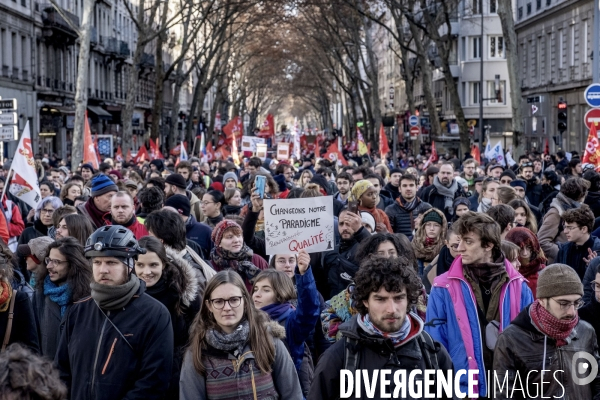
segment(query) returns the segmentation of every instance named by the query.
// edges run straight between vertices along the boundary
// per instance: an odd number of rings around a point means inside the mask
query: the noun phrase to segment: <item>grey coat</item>
[[[42,291],[36,290],[33,299],[33,307],[38,333],[40,340],[41,354],[51,359],[55,357],[58,347],[62,331],[61,326],[63,319],[60,314],[60,306],[51,300],[49,296],[45,296]],[[65,314],[66,315],[71,305],[68,305]]]

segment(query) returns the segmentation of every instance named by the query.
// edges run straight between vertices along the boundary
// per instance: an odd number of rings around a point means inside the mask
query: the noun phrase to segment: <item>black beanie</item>
[[[191,207],[189,199],[184,195],[177,194],[179,195],[174,195],[168,198],[165,203],[165,207],[172,207],[177,210],[179,214],[184,216],[189,217],[191,212]]]

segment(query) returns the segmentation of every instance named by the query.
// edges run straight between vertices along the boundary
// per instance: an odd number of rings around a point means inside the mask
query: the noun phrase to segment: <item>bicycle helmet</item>
[[[135,258],[140,254],[145,254],[146,250],[140,247],[132,231],[120,225],[103,226],[96,230],[87,240],[85,248],[85,256],[89,258],[94,257],[110,257]]]

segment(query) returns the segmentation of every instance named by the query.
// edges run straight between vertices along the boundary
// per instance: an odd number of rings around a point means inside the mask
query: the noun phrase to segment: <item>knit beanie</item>
[[[280,175],[276,175],[273,177],[276,182],[278,185],[279,192],[283,192],[287,189],[285,176],[281,174]]]
[[[179,195],[174,195],[170,197],[166,200],[165,205],[167,207],[169,206],[174,208],[179,214],[184,216],[189,217],[191,212],[191,205],[189,200],[187,196],[178,194]]]
[[[367,180],[358,180],[354,185],[351,191],[351,196],[353,201],[358,201],[363,194],[371,187],[374,185],[369,181]]]
[[[82,171],[84,169],[89,169],[93,174],[95,171],[93,167],[90,163],[86,163],[81,166]]]
[[[232,228],[237,228],[241,231],[241,227],[235,222],[232,220],[225,219],[217,224],[212,231],[211,238],[215,246],[219,247],[222,240],[223,235],[227,229]]]
[[[93,178],[92,181],[91,193],[91,197],[97,197],[110,192],[118,192],[119,190],[116,184],[107,176],[103,174],[100,174]]]
[[[223,182],[224,184],[227,180],[228,179],[234,179],[236,183],[236,185],[239,181],[237,175],[233,172],[227,172],[223,177]]]
[[[18,254],[19,254],[24,258],[31,256],[36,264],[41,264],[44,260],[47,254],[47,250],[50,244],[51,244],[55,241],[48,236],[44,236],[32,239],[28,243],[19,245],[17,249]]]
[[[566,264],[557,264],[559,263],[549,265],[540,272],[538,278],[536,295],[538,299],[555,297],[565,295],[573,295],[578,294],[582,296],[584,295],[583,285],[576,271]]]
[[[423,218],[421,224],[423,225],[428,222],[432,221],[437,223],[441,226],[443,225],[443,221],[442,217],[436,210],[432,210],[427,213]]]
[[[165,180],[165,183],[167,183],[175,186],[182,189],[186,189],[187,188],[187,184],[185,178],[180,174],[169,174]]]
[[[471,206],[470,200],[468,198],[462,197],[457,197],[453,202],[453,210],[457,211],[456,210],[457,207],[462,204],[470,208]]]
[[[522,180],[517,179],[510,182],[510,186],[514,188],[515,187],[521,187],[526,190],[527,186],[527,184],[526,182]]]
[[[500,176],[500,180],[503,177],[507,176],[514,180],[516,179],[516,175],[515,174],[511,169],[508,169],[504,171],[503,172]]]
[[[150,161],[150,164],[155,166],[159,172],[162,172],[164,169],[164,165],[163,161],[159,159],[155,159],[155,160]]]

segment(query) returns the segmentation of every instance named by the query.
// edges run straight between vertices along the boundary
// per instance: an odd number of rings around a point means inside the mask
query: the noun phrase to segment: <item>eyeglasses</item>
[[[49,215],[53,214],[54,210],[55,209],[41,209],[40,212],[40,214],[44,213],[51,214]]]
[[[511,181],[512,183],[512,179],[508,178],[510,179],[501,179],[500,181],[501,183],[506,185],[510,184]]]
[[[553,298],[550,299],[554,300],[559,305],[562,311],[566,311],[570,309],[571,305],[572,307],[573,305],[576,310],[579,309],[583,306],[585,302],[581,299],[578,300],[574,302],[564,301],[558,301]]]
[[[54,260],[48,257],[45,258],[45,263],[48,265],[60,265],[64,263],[68,263],[68,261],[56,260]]]
[[[593,290],[596,291],[600,291],[600,284],[599,284],[594,281],[592,281],[591,284]]]
[[[243,297],[241,296],[235,296],[228,299],[217,298],[208,300],[212,305],[214,308],[220,310],[224,308],[226,302],[229,304],[231,308],[236,308],[240,306]]]
[[[201,204],[202,205],[206,206],[207,205],[211,204],[215,204],[215,202],[202,201]]]
[[[566,233],[566,231],[570,231],[581,228],[578,226],[571,226],[563,225],[563,228]]]

